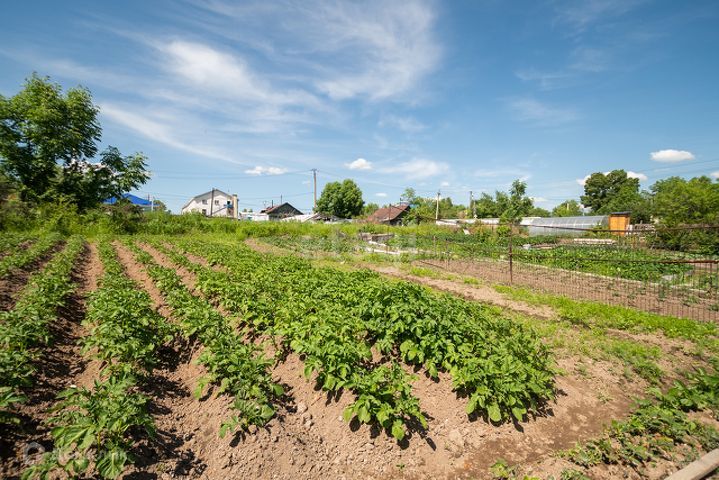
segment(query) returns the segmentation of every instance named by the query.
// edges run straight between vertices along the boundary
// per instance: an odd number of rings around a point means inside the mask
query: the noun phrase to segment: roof
[[[131,194],[123,194],[122,197],[123,198],[130,201],[130,203],[134,205],[145,206],[150,206],[151,202],[147,199],[142,198]],[[111,205],[117,203],[118,199],[115,197],[111,197],[103,202],[105,204],[109,204]]]
[[[265,213],[269,214],[274,212],[278,210],[282,207],[287,206],[293,210],[299,212],[301,215],[301,211],[296,208],[287,202],[284,202],[284,203],[277,205],[265,208],[259,213]]]
[[[223,195],[227,197],[231,197],[232,196],[218,189],[214,189],[207,192],[194,196],[183,205],[182,210],[184,210],[192,201],[196,199],[207,195],[211,195],[214,191],[215,194],[219,194]]]
[[[395,220],[410,209],[410,205],[406,204],[400,205],[391,205],[387,207],[383,207],[377,210],[366,218],[371,222],[390,222]]]

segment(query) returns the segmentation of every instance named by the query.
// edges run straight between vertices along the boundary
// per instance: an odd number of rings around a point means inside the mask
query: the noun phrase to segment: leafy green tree
[[[380,208],[378,204],[374,203],[368,203],[366,204],[365,204],[362,210],[362,216],[368,216],[372,214]]]
[[[582,205],[576,200],[568,200],[561,203],[555,207],[552,211],[552,216],[557,217],[566,217],[579,216],[583,215]]]
[[[581,196],[581,203],[591,209],[592,213],[599,214],[608,214],[617,211],[632,211],[644,201],[639,191],[640,187],[639,180],[635,178],[629,178],[625,170],[614,170],[606,174],[599,172],[594,173],[586,180],[584,188],[585,194]]]
[[[653,214],[659,222],[666,225],[675,226],[683,224],[714,224],[719,222],[719,183],[714,182],[707,176],[696,177],[689,180],[674,176],[657,182],[650,187],[653,194]]]
[[[83,88],[71,88],[65,94],[59,85],[33,74],[19,93],[9,99],[0,95],[0,169],[17,184],[22,201],[51,201],[61,196],[72,199],[80,211],[91,208],[110,196],[118,196],[145,183],[150,178],[145,169],[146,158],[139,154],[123,157],[116,148],[110,147],[101,154],[99,163],[89,162],[98,152],[97,145],[101,138],[101,128],[97,119],[98,109],[93,103],[90,92]]]
[[[482,193],[480,197],[474,202],[474,208],[476,211],[478,218],[493,218],[501,216],[501,211],[499,211],[499,206],[494,198],[490,194],[486,193]]]
[[[516,223],[523,217],[528,215],[531,211],[533,207],[533,202],[531,198],[526,195],[527,184],[519,180],[515,180],[510,189],[509,195],[498,196],[498,202],[503,208],[500,218],[503,222],[512,223]]]
[[[331,182],[325,185],[321,195],[317,202],[317,211],[334,215],[341,218],[350,218],[358,216],[362,213],[364,202],[362,198],[362,192],[355,182],[346,178],[343,182]]]
[[[528,216],[539,217],[550,217],[551,213],[547,210],[543,208],[534,206],[530,211],[529,210]]]

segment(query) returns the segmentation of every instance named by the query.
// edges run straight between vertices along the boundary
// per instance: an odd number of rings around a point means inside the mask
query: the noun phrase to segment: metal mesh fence
[[[702,226],[661,229],[646,227],[623,231],[579,228],[557,235],[553,229],[566,227],[540,227],[541,232],[533,225],[533,235],[527,235],[526,229],[506,227],[504,235],[479,230],[471,234],[452,232],[440,235],[366,234],[356,238],[338,234],[320,239],[313,238],[295,239],[291,247],[307,254],[322,252],[346,253],[359,251],[383,255],[401,261],[408,261],[499,284],[523,287],[577,299],[597,301],[667,315],[704,320],[719,320],[719,226]]]

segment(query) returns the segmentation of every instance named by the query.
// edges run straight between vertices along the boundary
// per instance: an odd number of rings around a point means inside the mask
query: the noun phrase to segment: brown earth
[[[628,410],[631,403],[630,395],[640,393],[644,386],[641,382],[628,384],[623,378],[610,374],[606,364],[592,362],[585,377],[562,376],[558,378],[558,399],[548,407],[546,414],[518,425],[509,424],[494,426],[481,419],[471,419],[464,413],[466,401],[452,392],[450,380],[444,374],[438,383],[420,374],[413,387],[428,417],[429,430],[413,432],[408,441],[399,444],[386,434],[366,425],[349,425],[342,420],[342,411],[354,400],[350,391],[332,399],[304,378],[302,360],[292,354],[273,369],[274,379],[287,386],[288,403],[279,406],[278,416],[262,429],[233,444],[206,437],[201,451],[213,450],[226,461],[225,466],[220,459],[212,460],[204,472],[209,479],[229,473],[244,478],[314,478],[327,475],[333,478],[390,478],[395,477],[456,478],[465,476],[486,477],[488,467],[511,446],[516,460],[530,460],[573,445],[575,441],[588,438],[599,433],[609,418],[618,418]],[[189,287],[194,284],[191,273],[179,268],[153,248],[142,245],[163,266],[175,268]],[[577,359],[562,359],[562,367],[570,367]],[[238,457],[246,460],[245,464],[237,462]]]
[[[50,260],[53,256],[63,248],[65,242],[60,242],[46,252],[30,263],[18,269],[11,270],[5,278],[0,278],[0,311],[8,311],[12,309],[17,299],[17,295],[27,284],[30,277],[35,273],[41,270]],[[25,249],[22,244],[14,249],[16,250]]]
[[[77,286],[76,290],[58,311],[57,320],[49,325],[51,334],[51,344],[43,349],[36,363],[37,373],[33,385],[25,390],[28,400],[18,407],[22,422],[19,426],[9,427],[0,431],[0,478],[18,478],[25,466],[25,452],[35,453],[39,447],[49,450],[52,446],[48,426],[43,423],[50,415],[47,411],[55,404],[57,394],[76,383],[78,378],[82,377],[88,362],[81,354],[79,342],[86,333],[81,324],[84,317],[87,295],[96,288],[97,274],[99,263],[93,244],[85,248],[72,273],[72,280]]]
[[[705,321],[719,321],[718,299],[715,295],[704,298],[697,294],[691,303],[688,295],[681,292],[661,289],[658,285],[650,283],[603,276],[515,262],[511,279],[507,261],[477,260],[459,260],[451,259],[446,261],[436,260],[424,260],[412,262],[417,265],[474,277],[492,283],[519,286],[574,298],[625,306],[657,314],[682,317]]]

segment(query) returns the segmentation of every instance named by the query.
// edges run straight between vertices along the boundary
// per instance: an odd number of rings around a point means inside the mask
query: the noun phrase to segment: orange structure
[[[613,234],[621,236],[625,235],[629,227],[630,223],[630,212],[614,212],[609,215],[609,229]]]

